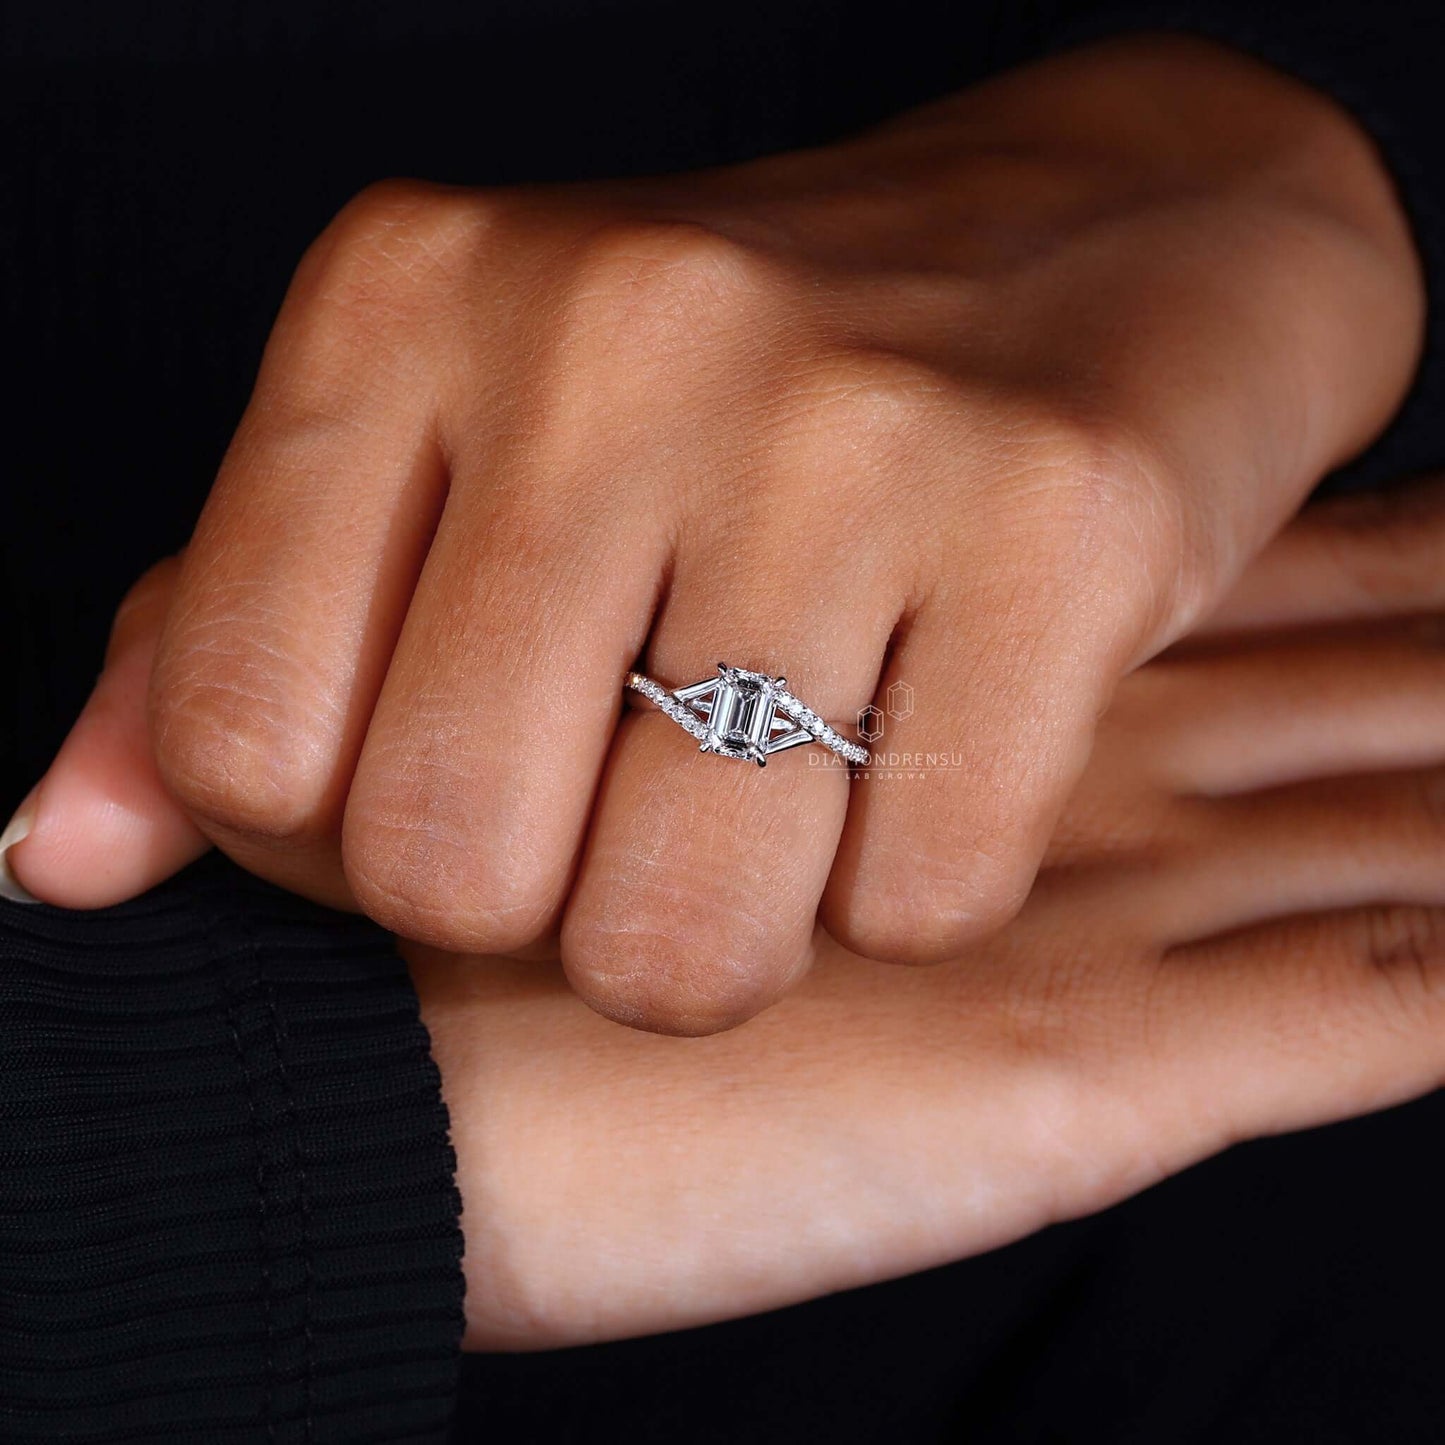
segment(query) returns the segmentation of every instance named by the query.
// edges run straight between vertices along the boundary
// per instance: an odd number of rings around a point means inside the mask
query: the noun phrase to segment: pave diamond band
[[[718,663],[718,676],[673,691],[639,672],[628,672],[625,685],[653,702],[664,713],[699,741],[701,751],[764,765],[769,754],[816,741],[854,765],[869,762],[869,750],[843,736],[786,689],[786,679]]]

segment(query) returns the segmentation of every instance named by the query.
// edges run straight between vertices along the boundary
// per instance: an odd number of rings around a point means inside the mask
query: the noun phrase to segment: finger
[[[673,549],[678,478],[703,474],[691,376],[637,319],[648,312],[632,234],[604,236],[559,270],[557,285],[532,299],[527,336],[513,341],[528,365],[498,375],[501,417],[469,436],[463,406],[446,434],[458,471],[370,726],[343,823],[343,858],[349,885],[367,913],[404,936],[456,951],[536,954],[557,926],[621,703],[623,681],[644,643]]]
[[[1123,684],[1102,732],[1127,732],[1133,752],[1131,766],[1143,767],[1175,790],[1217,794],[1273,787],[1313,777],[1433,766],[1445,761],[1445,632],[1439,618],[1419,618],[1295,632],[1258,646],[1235,645],[1226,650],[1197,650],[1162,660]]]
[[[830,933],[853,951],[875,959],[912,963],[939,963],[1006,923],[1022,905],[1062,806],[1084,766],[1109,683],[1119,670],[1118,627],[1093,615],[1086,604],[1068,605],[1046,580],[1050,569],[1042,566],[1026,583],[980,568],[956,597],[927,603],[902,634],[878,692],[882,736],[871,746],[883,766],[868,771],[857,785],[821,916]]]
[[[392,647],[443,499],[446,476],[432,421],[438,402],[431,389],[446,365],[426,352],[443,346],[415,317],[428,315],[429,262],[443,240],[403,190],[354,204],[302,266],[272,335],[253,397],[187,550],[174,603],[156,657],[151,701],[153,736],[162,777],[207,835],[250,871],[333,906],[353,906],[340,864],[339,835],[345,797]]]
[[[661,506],[623,515],[587,504],[586,497],[605,492],[609,468],[637,477],[637,464],[601,447],[590,454],[587,474],[556,481],[573,459],[540,463],[541,477],[466,478],[454,487],[375,710],[345,815],[343,843],[348,884],[368,914],[401,935],[456,951],[515,953],[555,930],[621,703],[622,682],[646,636],[670,544]]]
[[[814,922],[848,803],[847,771],[815,745],[776,752],[764,766],[700,751],[696,740],[659,712],[629,710],[616,740],[563,931],[562,956],[569,980],[589,1004],[610,1017],[661,1032],[699,1035],[731,1027],[761,1010],[787,990],[811,962]],[[716,660],[786,678],[788,689],[824,718],[852,715],[872,693],[892,622],[887,579],[858,575],[859,557],[821,546],[808,570],[764,529],[743,528],[754,540],[744,547],[731,538],[680,563],[657,627],[647,669],[669,687],[708,679]]]
[[[1445,772],[1434,770],[1305,783],[1269,792],[1191,803],[1193,847],[1154,872],[1138,910],[1157,936],[1180,944],[1287,915],[1385,903],[1445,905]]]
[[[84,910],[113,905],[147,890],[201,855],[210,845],[162,784],[151,749],[145,698],[156,643],[179,568],[178,559],[169,558],[150,569],[133,586],[117,612],[101,674],[91,695],[49,769],[19,812],[28,823],[0,860],[0,893],[24,901],[22,894],[62,907]],[[4,872],[21,888],[22,896],[6,887]]]
[[[1196,636],[1433,610],[1445,606],[1445,478],[1433,477],[1385,491],[1351,495],[1308,506],[1254,561],[1219,608],[1196,631]]]
[[[1310,1126],[1400,1102],[1437,1087],[1445,1078],[1445,909],[1407,906],[1380,906],[1340,913],[1291,918],[1175,950],[1158,966],[1151,984],[1148,1028],[1156,1080],[1135,1083],[1193,1118],[1194,1130],[1177,1129],[1161,1118],[1161,1141],[1195,1139],[1191,1153],[1204,1154],[1243,1138]]]

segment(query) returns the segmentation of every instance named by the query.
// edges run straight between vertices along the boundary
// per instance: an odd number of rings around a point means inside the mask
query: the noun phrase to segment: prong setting
[[[786,678],[718,663],[716,677],[672,690],[638,672],[629,672],[625,685],[645,697],[699,741],[699,751],[765,766],[768,754],[811,742],[818,742],[851,763],[860,765],[869,761],[869,750],[839,733],[787,689]]]

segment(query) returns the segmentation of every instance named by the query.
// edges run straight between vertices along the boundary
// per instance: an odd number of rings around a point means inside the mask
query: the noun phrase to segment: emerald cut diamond
[[[675,696],[707,725],[700,741],[700,750],[736,759],[756,761],[759,766],[766,766],[766,753],[794,744],[783,737],[799,731],[791,719],[778,713],[779,695],[786,696],[786,679],[718,663],[718,677],[677,690]],[[805,732],[796,741],[810,740]]]
[[[765,767],[767,754],[817,741],[852,764],[867,763],[869,750],[838,733],[787,689],[786,679],[718,663],[718,676],[673,691],[636,670],[628,673],[625,686],[642,694],[699,742],[700,751],[740,760],[752,760]]]

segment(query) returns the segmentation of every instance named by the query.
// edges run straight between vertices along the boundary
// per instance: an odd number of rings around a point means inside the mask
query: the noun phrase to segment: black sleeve
[[[446,1439],[463,1317],[459,1206],[440,1084],[406,971],[381,929],[285,895],[213,855],[161,888],[121,907],[87,915],[0,901],[0,1440],[194,1442],[218,1445],[440,1441]]]
[[[1374,139],[1402,197],[1425,267],[1428,304],[1426,350],[1412,390],[1388,431],[1335,481],[1343,485],[1370,485],[1445,464],[1445,314],[1445,148],[1437,118],[1445,75],[1445,7],[1412,0],[1317,0],[1308,6],[1255,0],[1118,0],[1114,3],[1068,0],[1052,8],[1045,41],[1055,48],[1130,31],[1173,30],[1205,36],[1251,54],[1325,92],[1342,104]]]

